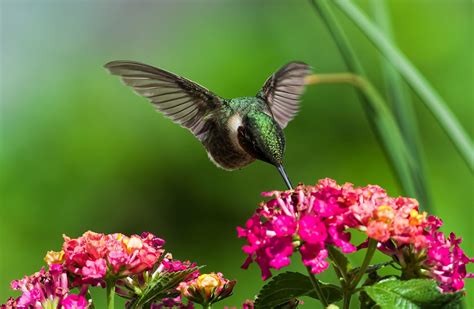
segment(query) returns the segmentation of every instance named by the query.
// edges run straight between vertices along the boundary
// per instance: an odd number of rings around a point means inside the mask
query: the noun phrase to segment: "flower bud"
[[[48,251],[45,257],[44,256],[44,260],[48,265],[59,264],[63,264],[64,260],[64,251],[62,250],[58,252],[52,251]]]
[[[184,297],[188,298],[191,301],[205,306],[219,301],[231,295],[236,281],[230,281],[224,278],[221,273],[211,273],[209,274],[203,274],[191,281],[187,282],[183,282],[179,285],[178,289]]]

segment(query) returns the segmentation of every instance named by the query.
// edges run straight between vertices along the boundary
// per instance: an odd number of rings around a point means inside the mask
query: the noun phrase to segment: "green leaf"
[[[159,274],[154,278],[150,282],[147,287],[143,290],[141,296],[130,303],[129,308],[139,308],[144,305],[152,301],[156,301],[173,295],[177,286],[189,275],[202,267],[194,267],[186,270],[174,272],[164,272]]]
[[[474,168],[474,157],[472,156],[473,146],[470,138],[455,116],[448,107],[446,103],[424,77],[407,58],[367,17],[361,10],[350,1],[344,0],[336,0],[332,2],[351,20],[374,45],[380,52],[398,71],[402,75],[409,85],[417,94],[431,112],[457,149],[471,170]]]
[[[287,302],[283,304],[277,306],[273,309],[293,309],[297,308],[300,303],[300,301],[298,299],[294,298],[292,299],[291,299]]]
[[[333,246],[328,246],[328,251],[330,259],[335,263],[338,268],[343,274],[347,274],[350,270],[351,266],[346,256]]]
[[[255,309],[266,309],[275,308],[291,301],[295,298],[303,296],[307,296],[318,299],[309,277],[300,273],[294,272],[285,272],[275,277],[267,284],[260,291],[255,302]],[[342,299],[342,290],[336,285],[320,282],[323,292],[324,293],[328,302],[332,303]]]
[[[456,308],[459,303],[462,296],[462,292],[452,293],[441,293],[438,289],[436,281],[428,279],[416,279],[405,281],[391,279],[383,281],[371,286],[364,287],[364,290],[377,305],[384,309],[394,309],[405,308],[409,309],[422,308]]]

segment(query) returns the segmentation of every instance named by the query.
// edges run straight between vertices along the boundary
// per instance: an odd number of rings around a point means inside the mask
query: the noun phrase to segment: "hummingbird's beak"
[[[285,183],[289,190],[292,190],[293,188],[293,187],[290,180],[289,179],[285,171],[283,166],[281,164],[276,166]]]

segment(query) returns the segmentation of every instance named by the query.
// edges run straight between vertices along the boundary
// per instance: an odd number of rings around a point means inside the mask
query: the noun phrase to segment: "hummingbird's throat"
[[[245,151],[240,144],[238,138],[238,130],[242,125],[242,118],[240,114],[236,113],[229,118],[227,122],[227,128],[229,133],[229,137],[236,148],[240,149],[242,152],[246,152]]]

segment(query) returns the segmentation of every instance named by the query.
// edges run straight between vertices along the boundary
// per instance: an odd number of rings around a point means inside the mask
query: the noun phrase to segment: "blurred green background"
[[[315,71],[325,73],[346,71],[337,48],[320,19],[306,1],[1,1],[1,111],[0,304],[10,295],[9,281],[40,269],[46,250],[59,250],[63,233],[75,237],[86,231],[136,233],[150,231],[167,240],[166,248],[177,258],[192,260],[207,265],[205,271],[219,271],[239,281],[234,296],[216,306],[240,306],[244,299],[251,298],[263,284],[256,264],[246,271],[239,268],[245,257],[239,248],[245,243],[236,237],[235,227],[243,224],[261,199],[260,191],[285,188],[276,170],[269,165],[258,162],[240,171],[228,172],[213,167],[199,142],[188,132],[153,111],[152,107],[102,68],[105,62],[120,59],[135,60],[161,67],[200,83],[223,97],[253,95],[273,71],[288,61],[299,60],[309,63]],[[286,166],[292,181],[310,184],[325,176],[359,185],[380,184],[392,195],[402,194],[394,174],[371,130],[354,90],[345,85],[310,86],[303,98],[301,111],[285,130],[287,139]],[[473,3],[469,0],[401,0],[389,1],[395,35],[400,47],[440,93],[468,132],[473,136]],[[463,249],[474,257],[473,235],[473,176],[427,109],[413,97],[419,120],[427,172],[435,213],[445,220],[444,232],[452,231],[464,237]],[[383,90],[379,55],[356,28],[338,13],[373,83]],[[474,284],[468,285],[468,308],[474,308]],[[305,307],[316,307],[317,303],[305,298]],[[369,13],[366,1],[355,1]],[[302,269],[295,258],[291,269]],[[334,280],[328,273],[323,279]]]

